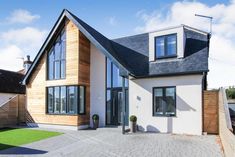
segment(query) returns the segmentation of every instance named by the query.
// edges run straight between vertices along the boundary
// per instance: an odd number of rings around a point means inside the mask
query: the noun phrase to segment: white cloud
[[[108,23],[112,26],[116,26],[118,23],[117,19],[115,17],[111,17],[108,19]]]
[[[21,59],[20,58],[24,55],[21,49],[18,47],[14,45],[8,45],[8,46],[0,48],[0,69],[5,69],[13,71],[17,71],[23,68],[23,60]]]
[[[213,34],[211,39],[210,48],[210,52],[209,67],[210,71],[208,77],[208,83],[210,88],[215,87],[226,86],[231,85],[235,85],[235,47],[235,31],[235,1],[233,0],[228,5],[222,4],[218,4],[211,6],[209,6],[200,2],[190,2],[186,1],[178,2],[173,3],[168,9],[170,10],[164,11],[153,11],[152,13],[148,13],[142,10],[137,13],[137,17],[141,19],[144,23],[144,25],[136,27],[135,30],[137,32],[143,32],[150,31],[162,28],[181,24],[185,24],[194,27],[207,31],[209,31],[209,20],[195,17],[195,13],[200,14],[211,16],[213,17]]]
[[[46,36],[47,32],[46,30],[42,30],[32,27],[24,27],[26,28],[18,29],[11,29],[5,32],[0,32],[0,67],[1,69],[12,70],[16,71],[22,69],[22,60],[18,58],[26,57],[26,55],[30,55],[32,60],[34,58],[43,42]]]
[[[11,29],[7,31],[0,34],[0,39],[6,44],[14,44],[20,47],[24,51],[29,51],[28,53],[32,52],[30,51],[35,51],[35,49],[37,50],[42,43],[47,33],[47,31],[45,30],[40,30],[36,28],[32,27],[24,27],[26,28],[18,29]]]
[[[40,18],[40,16],[35,14],[36,15],[32,15],[29,11],[21,9],[16,9],[18,10],[15,10],[11,13],[10,17],[7,18],[7,21],[10,23],[21,23],[26,24],[30,23],[35,20]]]

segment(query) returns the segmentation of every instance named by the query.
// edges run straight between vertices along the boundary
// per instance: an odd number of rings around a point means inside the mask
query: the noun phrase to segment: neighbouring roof
[[[208,72],[208,61],[209,43],[208,34],[190,27],[183,25],[180,26],[185,28],[186,34],[186,40],[184,56],[186,58],[179,59],[175,61],[158,63],[157,62],[149,63],[149,37],[148,33],[145,33],[137,35],[115,39],[111,40],[106,37],[100,33],[76,16],[70,12],[68,10],[64,9],[48,36],[46,40],[42,46],[34,60],[32,65],[27,72],[23,81],[25,85],[30,76],[38,62],[43,53],[44,53],[47,46],[62,22],[65,18],[71,20],[88,39],[107,57],[115,64],[119,67],[122,73],[131,75],[136,78],[156,76],[161,75],[165,75],[185,73],[189,73]],[[197,45],[191,44],[192,41],[197,43]]]
[[[21,94],[25,94],[25,86],[21,84],[22,81],[24,77],[24,75],[17,72],[8,71],[0,69],[0,93],[12,93]]]

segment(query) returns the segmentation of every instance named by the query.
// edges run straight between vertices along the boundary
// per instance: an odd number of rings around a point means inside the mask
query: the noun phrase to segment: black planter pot
[[[130,131],[133,133],[135,133],[137,129],[137,127],[136,122],[132,122],[131,120],[130,125]]]
[[[99,127],[99,120],[93,120],[93,128],[96,129]]]

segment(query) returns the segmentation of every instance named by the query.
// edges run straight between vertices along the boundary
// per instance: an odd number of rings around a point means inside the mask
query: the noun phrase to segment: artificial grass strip
[[[4,129],[0,129],[0,150],[1,150],[26,144],[45,139],[56,136],[60,135],[63,133],[48,131],[31,129],[17,128],[18,129],[10,128],[6,128]]]

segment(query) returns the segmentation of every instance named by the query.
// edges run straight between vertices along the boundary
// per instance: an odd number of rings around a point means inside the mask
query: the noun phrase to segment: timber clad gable
[[[35,123],[51,124],[70,125],[75,126],[89,124],[90,102],[90,43],[88,39],[81,33],[77,27],[73,22],[68,20],[65,25],[66,35],[66,74],[65,79],[53,80],[47,80],[47,53],[43,54],[39,62],[31,76],[27,85],[27,106],[29,113],[31,117]],[[85,107],[86,111],[84,115],[51,115],[46,113],[47,109],[46,100],[46,87],[55,86],[62,86],[64,85],[84,85],[86,89],[86,103]]]

